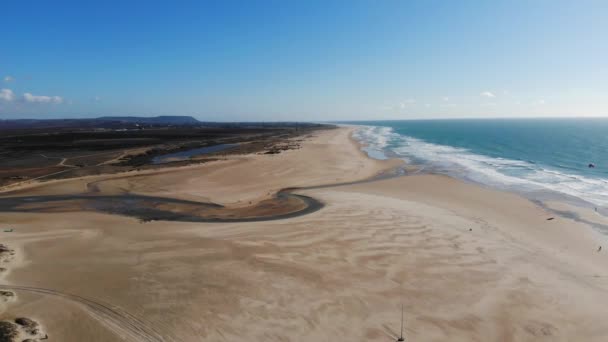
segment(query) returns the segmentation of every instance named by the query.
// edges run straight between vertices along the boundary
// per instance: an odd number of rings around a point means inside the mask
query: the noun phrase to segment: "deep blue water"
[[[608,118],[595,119],[506,119],[383,121],[355,122],[351,124],[366,125],[356,133],[356,137],[368,145],[366,149],[372,158],[399,157],[423,166],[435,172],[439,172],[493,186],[530,192],[549,191],[578,198],[596,206],[608,206]],[[587,167],[592,162],[596,168]]]

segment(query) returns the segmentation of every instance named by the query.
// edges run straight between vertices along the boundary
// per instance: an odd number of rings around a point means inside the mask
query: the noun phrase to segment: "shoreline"
[[[469,179],[464,179],[448,174],[429,171],[423,167],[412,173],[406,173],[397,177],[431,177],[431,179],[449,179],[451,183],[457,186],[465,185],[470,187],[483,189],[493,192],[513,195],[537,207],[541,212],[545,212],[548,219],[553,215],[564,219],[582,224],[583,228],[591,231],[598,246],[603,246],[608,245],[608,216],[601,210],[594,211],[592,204],[581,199],[554,191],[544,191],[548,194],[541,199],[534,198],[534,193],[524,193],[516,189],[509,189],[501,188]],[[391,157],[391,159],[403,160],[403,165],[399,166],[399,169],[408,170],[408,165],[406,161],[399,158]],[[366,145],[352,137],[353,142],[362,149]],[[381,160],[371,157],[366,151],[361,150],[365,158],[381,161]],[[348,125],[351,127],[357,127],[357,125]]]
[[[135,218],[87,211],[36,213],[0,212],[0,222],[9,223],[14,232],[1,233],[4,241],[23,261],[13,266],[2,281],[18,295],[0,316],[4,320],[20,316],[31,317],[43,325],[50,338],[68,342],[86,340],[113,341],[120,336],[179,341],[205,340],[214,341],[316,341],[339,337],[352,340],[384,341],[395,336],[401,304],[405,307],[407,338],[418,341],[544,341],[567,340],[604,341],[608,336],[602,320],[608,312],[602,303],[608,301],[608,258],[595,250],[605,237],[581,223],[563,217],[547,220],[551,215],[525,198],[511,193],[485,188],[440,175],[413,175],[406,177],[384,177],[363,181],[397,166],[401,160],[379,161],[368,158],[350,136],[352,129],[318,133],[302,144],[302,148],[271,156],[249,155],[189,168],[131,177],[109,177],[46,185],[26,191],[31,195],[81,192],[89,183],[102,193],[164,196],[181,200],[206,200],[236,209],[267,199],[282,188],[299,188],[293,192],[325,203],[323,208],[307,215],[265,222],[192,222],[154,221],[142,224]],[[115,312],[104,314],[96,304],[84,305],[60,294],[68,294],[95,303],[108,303]]]
[[[360,139],[369,141],[372,147],[372,153],[368,153],[369,158],[381,159],[387,158],[400,158],[409,163],[421,165],[422,169],[420,173],[446,175],[470,183],[504,191],[516,193],[535,201],[541,200],[545,202],[558,200],[584,209],[588,208],[596,210],[604,216],[608,218],[608,208],[605,201],[602,202],[597,192],[603,188],[595,186],[595,192],[591,190],[587,193],[575,186],[584,186],[589,187],[592,181],[602,181],[593,176],[582,173],[562,173],[551,166],[542,166],[528,169],[537,163],[530,161],[521,161],[517,159],[502,158],[474,152],[467,149],[448,145],[438,145],[416,138],[395,133],[393,126],[375,125],[371,122],[359,125],[364,133],[360,134]],[[576,178],[581,177],[585,182],[581,184],[576,183],[562,188],[553,185],[561,182],[559,177],[547,182],[540,180],[536,181],[525,176],[510,176],[508,172],[503,174],[500,168],[513,165],[534,173],[541,172],[543,176],[554,173],[561,177]],[[428,149],[434,159],[423,153],[421,155],[407,148],[410,138],[418,144],[416,148]],[[443,157],[444,152],[447,156],[452,154],[465,158],[466,162],[461,163],[448,157]],[[498,169],[485,163],[493,164],[498,163]],[[404,146],[400,139],[405,139]],[[351,128],[357,126],[350,123]],[[520,162],[527,165],[521,166]]]
[[[458,181],[475,186],[514,194],[519,196],[538,205],[552,214],[561,216],[565,218],[573,219],[586,224],[592,228],[608,235],[608,208],[598,206],[584,199],[554,190],[546,189],[525,190],[512,186],[499,186],[486,183],[463,176],[459,176],[448,171],[437,171],[429,168],[423,164],[410,164],[402,157],[395,155],[387,155],[386,152],[380,152],[388,159],[398,159],[403,161],[404,176],[421,175],[430,175],[445,176]],[[355,137],[351,138],[357,143],[365,157],[380,161],[385,160],[376,158],[364,150],[366,146],[363,141],[358,141]],[[370,127],[375,127],[373,126],[350,124],[342,126],[357,128]],[[590,219],[589,210],[600,216]],[[582,219],[581,216],[585,216],[588,220]],[[560,209],[553,208],[558,206]]]

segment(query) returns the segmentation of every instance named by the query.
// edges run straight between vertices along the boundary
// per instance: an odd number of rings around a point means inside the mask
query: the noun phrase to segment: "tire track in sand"
[[[135,316],[120,308],[112,305],[92,300],[81,296],[61,292],[50,289],[25,286],[11,285],[0,284],[0,289],[18,291],[22,291],[58,297],[77,303],[84,306],[92,316],[103,324],[114,333],[128,341],[160,342],[169,341],[175,341],[175,339],[162,336],[158,331]]]

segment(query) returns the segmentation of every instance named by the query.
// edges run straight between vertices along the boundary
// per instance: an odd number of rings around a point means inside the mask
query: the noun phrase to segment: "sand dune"
[[[580,222],[558,217],[550,222],[545,219],[552,214],[515,195],[493,191],[439,176],[411,176],[359,184],[298,191],[326,203],[323,209],[304,216],[278,221],[239,223],[193,223],[158,221],[143,224],[133,218],[92,212],[24,213],[0,213],[0,220],[16,229],[11,233],[1,233],[4,245],[17,247],[21,259],[3,280],[4,287],[16,292],[19,300],[8,304],[3,320],[22,315],[41,322],[52,341],[240,341],[326,341],[338,339],[356,341],[391,341],[399,331],[400,304],[404,304],[406,333],[410,341],[607,341],[608,327],[603,323],[608,313],[608,254],[595,252],[598,244],[606,244],[604,237]],[[241,156],[227,161],[129,177],[100,177],[50,183],[23,191],[30,194],[71,193],[94,181],[104,192],[128,192],[212,201],[234,206],[263,199],[283,187],[327,184],[365,179],[396,164],[392,162],[381,163],[366,158],[348,138],[350,128],[320,133],[303,144],[303,148],[273,156]]]

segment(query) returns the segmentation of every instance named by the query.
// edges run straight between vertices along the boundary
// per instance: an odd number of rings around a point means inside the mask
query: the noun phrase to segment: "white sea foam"
[[[386,150],[390,140],[401,136],[395,133],[394,133],[390,127],[368,126],[363,126],[354,132],[353,137],[361,142],[364,146],[363,150],[372,158],[381,159],[387,159]]]
[[[389,156],[395,156],[407,160],[426,164],[438,172],[444,173],[495,187],[519,190],[528,192],[549,190],[581,199],[598,206],[608,206],[608,180],[567,173],[545,167],[531,162],[492,157],[476,154],[466,149],[430,143],[414,138],[397,134],[389,127],[365,126],[355,132],[354,137],[364,143],[366,152],[373,158],[385,159]]]

